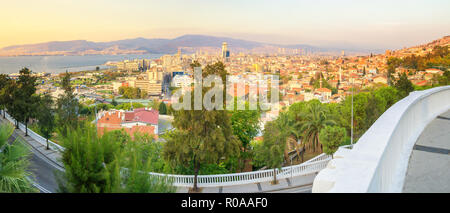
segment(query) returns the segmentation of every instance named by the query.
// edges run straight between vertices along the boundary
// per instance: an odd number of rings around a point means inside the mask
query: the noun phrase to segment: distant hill
[[[450,36],[445,36],[441,38],[425,44],[421,44],[414,46],[410,47],[406,47],[398,50],[392,51],[391,56],[401,57],[405,57],[410,55],[423,56],[427,54],[432,53],[433,48],[437,46],[450,46]]]
[[[36,44],[18,45],[11,46],[0,49],[0,56],[35,55],[74,55],[97,54],[139,54],[148,53],[171,54],[177,52],[178,48],[182,48],[183,52],[194,52],[200,50],[220,50],[222,42],[227,42],[230,51],[237,52],[268,53],[275,53],[280,51],[280,48],[284,48],[285,53],[294,52],[294,49],[300,49],[309,53],[332,52],[340,53],[342,50],[346,51],[364,53],[369,53],[369,50],[327,48],[301,44],[293,45],[287,45],[271,44],[244,40],[225,37],[220,37],[201,35],[185,35],[172,39],[153,39],[139,38],[122,40],[107,42],[93,42],[84,40],[64,41],[56,41]]]

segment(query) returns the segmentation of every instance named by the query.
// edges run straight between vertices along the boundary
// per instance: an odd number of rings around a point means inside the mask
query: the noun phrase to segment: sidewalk
[[[22,130],[18,129],[14,129],[14,134],[20,138],[29,145],[30,145],[32,149],[38,152],[48,160],[47,162],[52,164],[60,169],[64,169],[63,164],[61,161],[61,153],[58,152],[50,149],[48,151],[45,146],[41,144],[29,136],[25,136],[25,134]],[[2,122],[11,124],[8,120],[1,117],[0,120]]]

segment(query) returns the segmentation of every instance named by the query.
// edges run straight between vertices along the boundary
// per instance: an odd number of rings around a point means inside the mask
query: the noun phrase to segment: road
[[[30,165],[29,170],[33,175],[33,177],[29,177],[35,182],[35,186],[41,191],[39,192],[47,193],[52,192],[57,192],[58,185],[55,178],[55,172],[63,172],[63,169],[53,163],[37,150],[33,148],[24,141],[26,140],[18,140],[22,143],[28,147],[32,153],[30,157]],[[16,140],[19,136],[16,129],[9,139],[10,143]],[[1,122],[6,122],[2,118]]]

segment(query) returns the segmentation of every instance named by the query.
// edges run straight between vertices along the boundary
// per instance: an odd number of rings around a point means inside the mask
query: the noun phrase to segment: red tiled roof
[[[132,128],[116,127],[97,127],[97,131],[100,137],[101,136],[106,132],[108,131],[121,130],[125,130],[133,139],[134,137],[134,133],[138,132],[142,134],[146,134],[153,135],[153,136],[156,140],[158,137],[159,136],[155,134],[155,127],[153,126],[133,126]]]
[[[134,119],[135,115],[135,113],[133,112],[126,112],[125,115],[125,121],[132,121]]]
[[[123,129],[133,137],[135,132],[152,134],[156,139],[158,135],[155,135],[155,126],[139,125],[133,126],[129,128],[121,126],[122,123],[136,122],[140,122],[154,125],[158,125],[158,121],[159,113],[157,110],[148,110],[144,108],[139,108],[132,112],[124,112],[116,111],[104,112],[103,116],[97,121],[97,129],[99,135],[103,135],[105,131],[119,130]],[[125,113],[124,120],[122,120],[122,113]]]
[[[158,124],[158,122],[159,112],[156,110],[146,110],[145,108],[136,109],[136,110],[132,112],[125,112],[125,122],[140,122],[154,124]]]

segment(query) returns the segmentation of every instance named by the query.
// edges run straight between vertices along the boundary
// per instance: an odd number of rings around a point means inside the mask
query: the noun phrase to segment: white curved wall
[[[428,124],[439,115],[450,109],[450,86],[444,86],[422,91],[413,92],[407,97],[401,100],[395,104],[384,113],[380,117],[358,141],[351,150],[343,148],[341,148],[334,154],[334,159],[329,162],[326,168],[317,175],[314,181],[312,192],[401,192],[402,190],[409,159],[414,145],[421,133]]]

